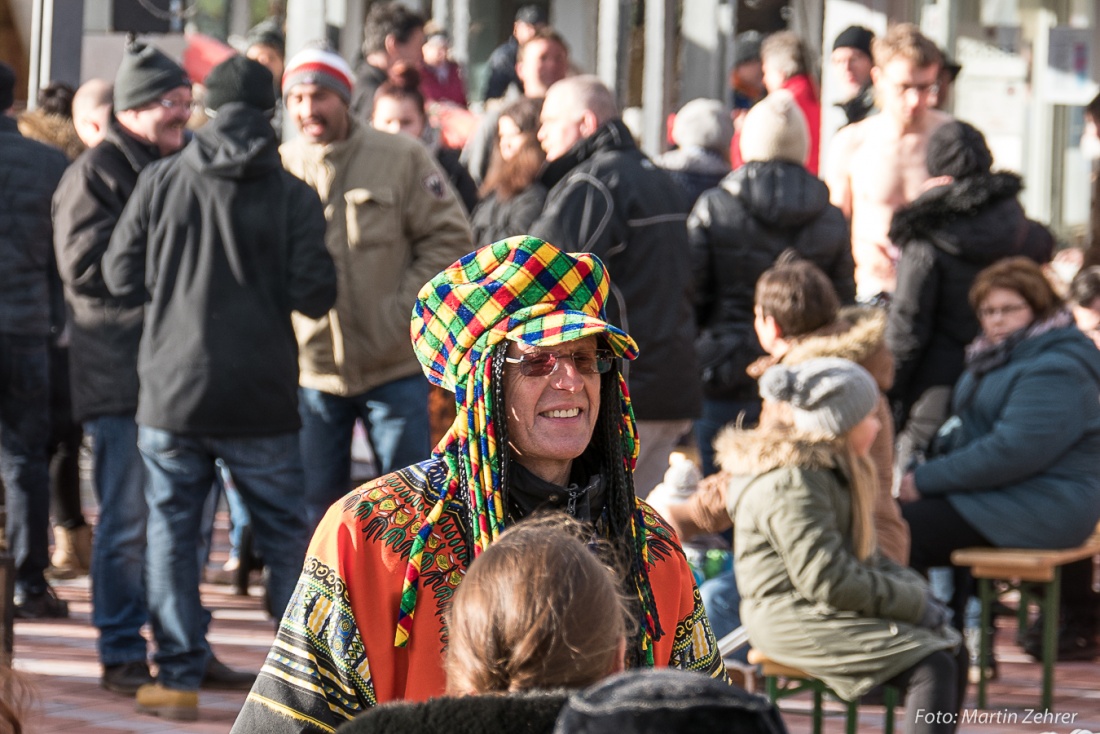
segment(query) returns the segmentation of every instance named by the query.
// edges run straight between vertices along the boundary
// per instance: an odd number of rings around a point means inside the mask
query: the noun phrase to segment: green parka
[[[829,442],[795,439],[762,431],[728,432],[718,442],[722,465],[738,475],[727,494],[736,530],[734,546],[737,584],[742,595],[741,614],[752,644],[774,660],[815,675],[842,697],[851,700],[909,668],[939,649],[954,649],[960,642],[959,633],[947,626],[934,630],[917,626],[924,610],[928,584],[915,572],[891,562],[876,552],[866,561],[859,561],[853,551],[850,486],[844,463],[835,446]]]

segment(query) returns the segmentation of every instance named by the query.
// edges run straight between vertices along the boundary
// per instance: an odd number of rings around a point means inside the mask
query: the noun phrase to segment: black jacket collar
[[[621,120],[616,118],[608,121],[601,126],[590,136],[578,141],[570,150],[559,159],[547,163],[540,177],[543,184],[549,189],[562,180],[571,170],[600,152],[619,150],[636,150],[637,147],[629,130]]]

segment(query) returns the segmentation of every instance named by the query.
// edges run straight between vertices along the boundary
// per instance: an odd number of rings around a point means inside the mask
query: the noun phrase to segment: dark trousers
[[[903,730],[906,734],[950,734],[956,730],[959,712],[965,699],[968,667],[966,648],[962,645],[956,652],[942,650],[936,651],[911,668],[886,682],[905,692],[905,718]]]
[[[931,496],[901,506],[903,518],[908,522],[911,533],[910,566],[924,574],[929,568],[951,566],[951,553],[959,548],[994,545],[974,528],[960,515],[946,498],[939,496]],[[953,625],[962,632],[967,601],[973,594],[974,584],[967,569],[954,568],[954,592],[949,605],[953,613]]]
[[[68,349],[51,346],[49,350],[50,368],[50,404],[51,430],[48,448],[50,454],[49,465],[50,500],[56,524],[68,530],[73,530],[86,524],[81,508],[79,468],[78,463],[83,434],[82,426],[73,420],[71,402],[71,391],[68,360]]]
[[[7,516],[6,529],[8,546],[16,567],[16,594],[36,595],[45,591],[47,585],[43,573],[48,565],[48,536],[49,504],[47,444],[49,436],[49,368],[46,336],[37,336],[0,333],[0,474],[3,480]]]

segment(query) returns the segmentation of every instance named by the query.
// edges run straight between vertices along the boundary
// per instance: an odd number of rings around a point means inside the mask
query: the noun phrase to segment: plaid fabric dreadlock
[[[413,313],[411,330],[414,349],[430,382],[456,393],[457,419],[433,453],[447,464],[449,477],[445,487],[413,541],[403,586],[394,645],[401,647],[407,643],[415,608],[424,547],[445,506],[463,490],[468,493],[475,557],[502,533],[506,513],[502,492],[502,455],[491,394],[495,347],[507,339],[539,347],[598,335],[618,358],[635,359],[638,347],[628,335],[606,322],[603,308],[610,286],[603,263],[591,254],[568,254],[534,237],[513,237],[476,250],[449,267],[421,288]],[[639,509],[631,513],[631,531],[638,568],[632,569],[642,617],[643,647],[652,657],[652,641],[660,633],[645,567],[649,558]],[[622,447],[623,469],[629,475],[637,454],[637,435],[625,382],[618,376],[618,393],[622,416],[617,438]]]

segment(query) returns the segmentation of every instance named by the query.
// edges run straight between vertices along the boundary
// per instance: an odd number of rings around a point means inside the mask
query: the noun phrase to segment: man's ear
[[[599,122],[597,117],[593,111],[589,110],[585,110],[582,114],[581,118],[580,131],[584,137],[590,137],[599,127]]]
[[[878,84],[881,74],[880,68],[875,64],[871,69],[871,79],[873,84],[876,85]]]
[[[384,46],[388,55],[391,59],[396,55],[397,41],[395,34],[389,34],[385,37]]]

